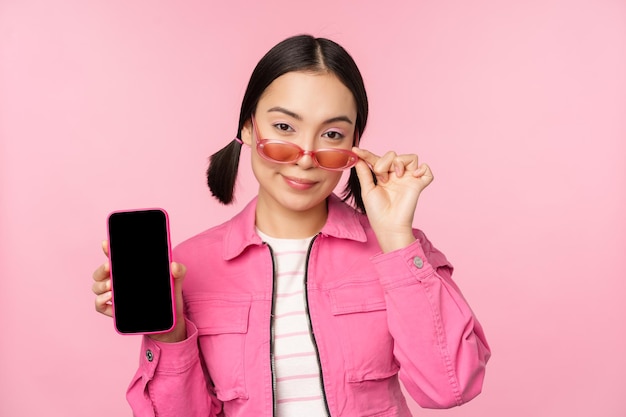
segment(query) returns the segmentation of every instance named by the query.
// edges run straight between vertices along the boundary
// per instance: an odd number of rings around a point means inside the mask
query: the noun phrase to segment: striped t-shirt
[[[305,417],[314,417],[327,416],[322,397],[322,386],[320,376],[320,370],[306,311],[304,280],[306,268],[306,256],[312,238],[300,239],[279,239],[268,236],[259,231],[259,235],[272,249],[275,267],[274,276],[275,283],[274,304],[274,349],[277,413],[278,417],[298,416]]]

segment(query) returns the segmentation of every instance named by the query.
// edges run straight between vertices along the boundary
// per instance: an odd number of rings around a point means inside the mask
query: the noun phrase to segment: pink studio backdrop
[[[391,2],[262,2],[159,1],[5,0],[0,2],[0,248],[2,276],[0,283],[0,416],[131,416],[123,394],[137,364],[139,338],[116,335],[110,321],[94,312],[90,273],[104,260],[98,245],[105,236],[105,214],[115,209],[160,205],[170,212],[174,243],[230,217],[256,192],[255,182],[248,168],[242,169],[236,206],[223,208],[214,201],[203,183],[207,157],[234,136],[240,100],[253,65],[269,47],[290,34],[305,32],[338,40],[352,53],[363,71],[371,101],[371,119],[362,144],[374,151],[416,152],[433,167],[436,179],[420,201],[415,222],[454,263],[456,279],[484,325],[494,353],[482,395],[463,407],[446,411],[422,410],[411,402],[416,416],[520,416],[617,417],[625,415],[626,331],[626,262],[626,2],[614,0],[452,1]]]

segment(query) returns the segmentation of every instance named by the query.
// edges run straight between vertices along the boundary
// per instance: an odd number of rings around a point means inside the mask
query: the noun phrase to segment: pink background
[[[456,280],[484,325],[494,353],[482,395],[466,406],[448,411],[421,410],[411,402],[417,416],[521,416],[616,417],[626,415],[626,302],[626,43],[626,2],[614,0],[453,1],[405,2],[270,1],[262,5],[255,2],[165,1],[4,0],[0,2],[0,248],[2,276],[0,283],[0,416],[130,416],[124,393],[137,364],[139,338],[116,335],[110,320],[94,312],[90,273],[105,259],[98,248],[105,235],[105,214],[115,209],[162,205],[170,213],[174,243],[232,216],[257,190],[248,166],[249,150],[244,153],[236,207],[220,207],[210,196],[203,180],[208,156],[232,138],[245,85],[255,63],[277,40],[304,31],[338,40],[353,54],[363,73],[371,100],[371,117],[362,145],[376,151],[416,152],[433,167],[436,179],[420,200],[415,222],[456,265]]]

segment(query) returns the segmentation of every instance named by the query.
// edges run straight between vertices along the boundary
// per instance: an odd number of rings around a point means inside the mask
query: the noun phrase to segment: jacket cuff
[[[434,275],[434,269],[427,259],[420,241],[417,240],[404,248],[400,249],[391,252],[378,254],[372,258],[373,265],[381,278],[381,283],[386,290],[390,290],[397,287],[409,285],[422,281]]]
[[[198,337],[198,331],[195,325],[190,321],[185,319],[186,324],[187,338],[181,342],[169,343],[156,341],[147,336],[143,337],[140,356],[140,368],[144,379],[151,380],[155,373],[176,374],[182,373],[189,369],[199,358],[199,353],[197,341]]]

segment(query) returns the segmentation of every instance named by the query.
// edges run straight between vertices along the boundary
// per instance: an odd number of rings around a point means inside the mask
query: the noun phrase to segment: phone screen
[[[121,211],[111,213],[108,218],[109,250],[111,270],[114,318],[116,329],[121,333],[157,333],[169,330],[174,326],[175,320],[171,272],[170,271],[170,252],[168,218],[166,212],[160,209],[150,209],[151,210]]]

